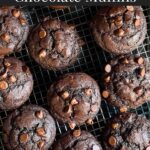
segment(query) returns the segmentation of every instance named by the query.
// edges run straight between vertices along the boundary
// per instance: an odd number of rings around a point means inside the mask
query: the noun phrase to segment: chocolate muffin
[[[138,107],[150,99],[150,83],[149,85],[150,77],[150,64],[143,57],[139,56],[136,56],[126,55],[124,56],[120,56],[115,58],[109,63],[105,65],[104,70],[103,81],[104,85],[102,93],[102,96],[111,104],[120,108],[121,111],[127,110],[127,108],[136,108]]]
[[[62,136],[54,145],[53,150],[102,150],[102,147],[101,146],[96,139],[92,134],[86,131],[74,130],[76,131],[70,132]]]
[[[104,129],[103,139],[104,137],[103,141],[105,148],[105,150],[149,150],[150,148],[149,140],[150,138],[150,122],[146,118],[141,116],[137,116],[136,114],[130,113],[124,113],[117,116],[110,121],[106,127],[105,131]]]
[[[45,19],[44,21],[35,28],[33,30],[30,35],[28,44],[30,53],[37,63],[38,63],[44,68],[53,70],[60,69],[64,68],[74,63],[78,56],[80,51],[81,41],[73,25],[69,25],[64,22],[58,20],[52,19]]]
[[[5,55],[7,55],[15,51],[19,51],[27,38],[29,31],[29,26],[27,20],[26,20],[24,12],[19,9],[18,7],[10,6],[1,6],[0,9],[0,27],[1,25],[0,32],[0,57],[2,57]]]
[[[9,58],[1,58],[0,61],[0,109],[6,110],[13,109],[14,109],[20,106],[26,101],[27,101],[32,91],[33,87],[33,80],[32,75],[29,69],[24,63],[17,59],[12,57],[7,57]]]
[[[68,123],[71,129],[74,129],[76,125],[81,125],[85,123],[91,124],[93,123],[92,119],[95,117],[99,110],[101,102],[101,98],[98,85],[97,84],[95,80],[88,75],[84,73],[71,73],[63,76],[57,81],[51,85],[50,89],[49,89],[47,98],[51,113],[55,118],[65,123]]]
[[[106,7],[101,7],[91,24],[91,27],[93,31],[93,34],[98,45],[102,47],[105,51],[111,52],[115,54],[123,54],[128,53],[137,48],[144,40],[147,32],[147,28],[145,16],[144,16],[142,8],[139,6],[108,6]]]
[[[53,119],[48,112],[48,111],[41,107],[34,105],[27,105],[29,106],[25,106],[18,110],[15,110],[5,121],[3,127],[3,137],[4,145],[5,145],[7,149],[12,150],[48,150],[48,149],[54,141],[56,133],[56,128],[55,123]]]

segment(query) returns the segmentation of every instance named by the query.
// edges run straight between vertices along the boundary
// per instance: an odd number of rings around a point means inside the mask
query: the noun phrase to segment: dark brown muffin
[[[150,137],[150,122],[146,118],[141,116],[137,116],[136,114],[130,113],[124,113],[117,116],[110,121],[106,127],[105,131],[104,129],[103,139],[104,137],[103,141],[105,148],[105,150],[148,150],[150,149],[150,145],[149,141]]]
[[[92,134],[86,131],[74,130],[76,131],[70,132],[62,136],[54,145],[53,150],[102,150],[102,147],[101,146],[96,139]]]
[[[71,129],[74,129],[76,125],[81,125],[85,123],[91,124],[93,123],[92,119],[95,117],[99,110],[101,102],[101,98],[98,85],[97,84],[95,80],[88,75],[84,73],[71,73],[63,76],[57,81],[51,85],[51,86],[48,92],[48,101],[51,113],[55,118],[63,122],[68,123]]]
[[[18,110],[15,110],[5,121],[3,127],[3,137],[4,145],[5,145],[7,149],[12,150],[48,150],[48,149],[54,141],[56,133],[56,128],[55,123],[53,119],[49,114],[48,111],[41,107],[34,105],[27,105],[29,106],[25,106]]]
[[[106,7],[101,7],[94,19],[91,25],[92,31],[93,29],[93,34],[98,45],[102,47],[105,51],[111,52],[115,54],[121,54],[128,53],[137,48],[144,40],[146,35],[147,29],[146,20],[141,7],[139,6],[108,6]]]
[[[35,28],[34,29],[31,33],[28,44],[29,45],[30,53],[37,63],[39,63],[43,68],[55,70],[56,69],[61,69],[66,67],[70,65],[75,62],[80,51],[80,47],[81,41],[80,41],[77,33],[74,26],[69,25],[64,22],[57,20],[51,19],[47,19],[44,21]]]
[[[25,41],[27,38],[29,31],[29,26],[24,14],[19,8],[12,6],[1,6],[0,9],[0,27],[1,25],[0,32],[0,57],[2,57],[11,53],[14,51],[16,51],[20,50],[20,49],[25,42]]]
[[[143,57],[139,56],[133,56],[127,55],[125,56],[120,56],[113,59],[109,64],[105,65],[104,70],[105,72],[103,77],[104,89],[102,92],[102,96],[110,103],[115,106],[120,107],[120,109],[125,108],[136,108],[138,107],[150,99],[150,64]]]
[[[33,80],[32,75],[29,69],[24,63],[17,59],[12,57],[7,57],[9,58],[0,59],[0,109],[2,109],[7,110],[16,108],[20,106],[26,101],[27,101],[32,91],[33,87]]]

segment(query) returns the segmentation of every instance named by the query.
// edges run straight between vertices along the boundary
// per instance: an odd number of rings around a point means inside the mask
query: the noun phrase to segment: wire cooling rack
[[[57,79],[57,77],[70,72],[85,72],[90,75],[100,84],[100,80],[102,69],[103,64],[105,63],[114,56],[104,51],[98,47],[94,40],[90,29],[89,24],[92,18],[95,14],[98,7],[94,6],[89,7],[81,6],[70,7],[70,8],[63,10],[55,10],[51,9],[47,6],[34,6],[36,7],[23,6],[22,8],[25,12],[28,20],[31,27],[42,21],[45,17],[49,16],[52,18],[56,18],[69,23],[75,24],[78,32],[80,36],[86,43],[82,49],[80,56],[75,64],[71,66],[66,69],[58,71],[49,71],[42,68],[30,57],[26,43],[23,47],[23,50],[19,53],[12,54],[16,57],[25,62],[30,68],[32,72],[34,79],[34,88],[29,100],[27,103],[37,104],[47,108],[47,102],[46,97],[47,91],[51,83]],[[119,111],[114,107],[110,106],[104,101],[102,101],[102,108],[94,120],[94,124],[90,126],[91,125],[85,125],[81,126],[81,129],[87,130],[100,140],[101,138],[101,132],[105,125],[108,119],[115,115]],[[143,44],[136,49],[133,53],[138,54],[144,57],[149,60],[150,58],[150,36],[149,38],[150,32],[150,7],[143,7],[145,15],[147,20],[148,32],[145,40]],[[2,111],[0,109],[0,150],[4,150],[5,149],[2,142],[2,128],[4,120],[12,112]],[[150,101],[135,110],[131,110],[138,114],[142,114],[146,116],[146,117],[150,119]],[[66,132],[69,128],[64,124],[56,122],[57,128],[57,135],[56,139],[62,134]]]

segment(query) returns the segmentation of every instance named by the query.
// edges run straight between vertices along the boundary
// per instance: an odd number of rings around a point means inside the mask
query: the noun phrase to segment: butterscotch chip
[[[40,149],[42,149],[44,146],[45,142],[43,141],[38,141],[38,143],[37,144]]]
[[[102,92],[102,95],[104,98],[108,98],[110,94],[109,92],[105,90],[105,91]]]
[[[44,117],[43,111],[37,111],[35,114],[37,118],[41,119],[45,118]]]
[[[46,37],[47,34],[46,31],[43,30],[39,32],[39,36],[41,39]]]
[[[106,83],[109,83],[111,78],[110,76],[106,76],[108,77],[104,77],[106,78],[104,79]]]
[[[69,114],[72,113],[72,107],[73,106],[69,105],[64,108],[64,112]]]
[[[46,57],[47,53],[46,54],[46,50],[41,50],[39,53],[39,57],[42,58]]]
[[[78,104],[78,100],[77,102],[76,98],[73,98],[71,101],[71,105],[75,105]]]
[[[70,92],[66,91],[61,95],[63,99],[67,99],[69,97],[69,93]]]
[[[20,10],[16,9],[14,9],[13,11],[12,9],[12,13],[14,17],[18,18],[20,15],[21,14]]]
[[[105,69],[105,72],[110,73],[111,71],[111,65],[109,64],[107,64],[104,69]]]
[[[75,130],[73,133],[74,138],[75,137],[79,137],[81,134],[81,130],[79,129],[80,130]]]
[[[135,27],[139,27],[141,24],[141,20],[140,19],[136,19],[134,23],[135,25]]]
[[[118,29],[115,33],[117,36],[122,37],[125,35],[125,31],[124,30],[120,28],[121,29]]]
[[[13,83],[15,83],[17,80],[15,76],[13,75],[11,76],[10,77],[10,81]]]
[[[123,61],[124,64],[129,64],[129,62],[127,58],[126,57]]]
[[[27,133],[23,133],[25,134],[21,134],[19,138],[19,141],[22,143],[27,143],[29,139],[29,137]]]
[[[94,123],[92,119],[88,119],[86,122],[87,124],[92,125]]]
[[[121,126],[117,123],[113,123],[112,126],[113,129],[117,129]]]
[[[140,71],[140,76],[143,77],[145,76],[145,68],[141,68]]]
[[[10,35],[8,33],[4,33],[3,35],[2,33],[2,37],[1,35],[2,40],[8,43],[9,43],[10,39]]]
[[[8,88],[8,83],[5,81],[0,81],[0,90],[4,90]]]
[[[144,59],[141,57],[140,56],[137,60],[137,63],[140,65],[144,63]]]
[[[123,112],[121,113],[126,112],[127,112],[128,108],[124,106],[120,108],[120,112]]]
[[[4,62],[5,66],[8,67],[12,65],[8,62]]]
[[[69,127],[73,130],[76,126],[77,125],[73,122],[71,122],[70,124],[69,122]]]
[[[92,89],[88,88],[90,89],[85,89],[85,92],[87,96],[91,96],[92,94]]]
[[[111,146],[115,146],[117,143],[117,141],[115,137],[114,136],[110,136],[108,142]]]
[[[130,11],[134,11],[134,7],[132,6],[127,6],[126,8]]]
[[[44,136],[45,135],[45,131],[44,128],[41,127],[41,128],[36,129],[36,132],[38,136]]]
[[[27,21],[23,18],[19,18],[20,23],[23,27],[24,26],[27,24]]]

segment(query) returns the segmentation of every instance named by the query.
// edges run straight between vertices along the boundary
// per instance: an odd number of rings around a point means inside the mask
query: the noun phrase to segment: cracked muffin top
[[[95,80],[88,75],[84,73],[70,73],[63,76],[50,86],[47,97],[50,110],[52,115],[57,119],[63,122],[68,123],[71,129],[74,129],[76,125],[81,125],[85,123],[91,124],[93,123],[92,119],[95,117],[99,110],[101,102],[101,98],[99,88]]]
[[[0,9],[0,57],[2,57],[11,53],[15,51],[19,51],[27,38],[29,31],[29,26],[27,20],[26,20],[24,12],[19,9],[18,7],[10,6],[1,6]]]
[[[53,19],[50,19],[46,18],[43,22],[36,27],[34,28],[29,37],[28,46],[29,46],[29,50],[31,55],[35,60],[38,63],[44,68],[52,70],[61,69],[66,67],[74,63],[78,56],[80,52],[80,47],[83,43],[79,38],[79,37],[76,30],[75,31],[75,26],[71,25],[69,25],[65,22]]]
[[[149,140],[150,138],[150,121],[145,118],[146,117],[135,115],[137,114],[131,113],[124,113],[120,114],[115,117],[109,122],[104,130],[103,139],[104,149],[107,150],[149,150],[150,148]]]
[[[92,27],[93,34],[98,45],[102,47],[105,50],[112,53],[117,54],[123,54],[128,53],[135,49],[144,41],[147,31],[147,26],[145,17],[142,8],[139,6],[105,6],[107,7],[102,7],[98,10],[97,14],[93,20],[91,24],[91,29]]]
[[[86,131],[75,130],[72,132],[70,132],[62,136],[56,143],[57,144],[54,144],[53,150],[102,150],[102,147],[101,146],[94,136],[90,133]]]
[[[122,110],[122,108],[137,108],[150,99],[150,63],[147,61],[141,56],[126,55],[124,56],[120,56],[113,59],[107,64],[106,64],[104,68],[103,83],[103,87],[102,96],[111,104],[118,107]]]
[[[53,119],[48,112],[48,111],[41,107],[34,105],[29,105],[27,106],[23,106],[23,107],[19,109],[14,111],[5,121],[3,127],[3,138],[4,144],[8,150],[47,150],[53,142],[55,138],[56,132],[56,128],[55,123]]]

